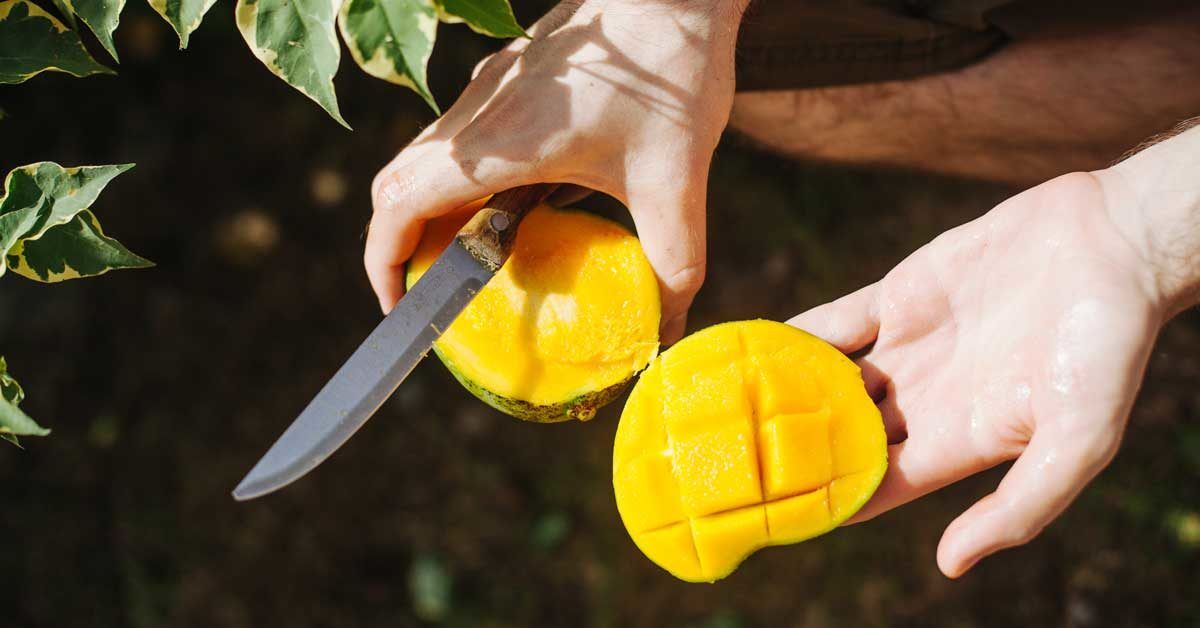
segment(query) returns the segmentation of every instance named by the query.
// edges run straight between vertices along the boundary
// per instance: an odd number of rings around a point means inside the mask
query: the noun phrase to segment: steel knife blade
[[[539,184],[515,188],[495,195],[478,211],[421,278],[364,341],[236,487],[232,496],[239,501],[255,498],[280,489],[310,472],[346,442],[380,407],[428,353],[435,342],[509,258],[520,221],[558,186],[554,184]]]

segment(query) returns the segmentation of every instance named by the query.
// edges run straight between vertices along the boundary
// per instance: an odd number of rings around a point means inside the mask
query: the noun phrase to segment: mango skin
[[[618,398],[657,353],[660,305],[656,278],[635,236],[618,224],[588,213],[542,206],[534,210],[521,226],[511,259],[434,346],[434,352],[463,387],[491,407],[522,420],[544,423],[591,419],[599,408]],[[428,223],[417,249],[406,268],[406,286],[411,288],[459,229],[482,204],[482,200]],[[522,372],[537,373],[530,379],[523,378]]]
[[[685,582],[713,582],[728,575],[749,555],[762,547],[800,542],[831,531],[858,511],[879,486],[887,467],[887,443],[880,412],[866,392],[858,366],[826,342],[783,323],[759,320],[720,324],[693,334],[659,356],[643,373],[625,405],[614,443],[614,489],[620,517],[638,547],[653,561]]]
[[[435,343],[434,351],[454,378],[471,394],[491,407],[503,413],[525,421],[539,423],[553,423],[574,420],[586,421],[591,419],[600,408],[619,398],[632,382],[636,374],[632,374],[626,379],[601,390],[584,394],[569,400],[555,404],[536,404],[522,400],[497,394],[465,376],[450,357],[442,352]]]

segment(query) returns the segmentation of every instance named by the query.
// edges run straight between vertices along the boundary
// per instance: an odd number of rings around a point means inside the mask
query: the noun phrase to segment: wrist
[[[1109,218],[1124,238],[1139,254],[1153,279],[1151,289],[1166,319],[1200,302],[1200,125],[1189,129],[1151,146],[1111,167],[1094,173],[1103,186]]]

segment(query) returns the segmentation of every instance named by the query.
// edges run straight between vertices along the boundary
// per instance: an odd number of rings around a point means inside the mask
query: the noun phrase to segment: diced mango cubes
[[[759,431],[764,493],[767,499],[777,499],[813,491],[828,484],[833,476],[832,456],[829,433],[830,414],[827,408],[815,413],[778,415],[761,424]]]
[[[614,452],[614,487],[621,518],[640,549],[652,560],[682,580],[711,581],[727,576],[745,557],[764,546],[798,542],[825,533],[845,521],[867,501],[880,482],[887,465],[886,439],[878,410],[867,394],[857,367],[835,348],[808,334],[784,324],[759,320],[723,324],[695,333],[656,358],[632,392],[618,427]]]
[[[746,417],[739,417],[711,429],[702,431],[696,430],[673,436],[672,443],[675,477],[678,481],[685,510],[689,516],[697,517],[761,502],[761,486],[753,423]]]

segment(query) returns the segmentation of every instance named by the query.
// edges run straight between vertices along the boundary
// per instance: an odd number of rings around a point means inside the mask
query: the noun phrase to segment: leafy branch
[[[111,270],[150,267],[152,263],[131,252],[117,241],[105,235],[90,208],[106,185],[119,174],[131,168],[133,164],[65,168],[53,162],[42,162],[19,167],[9,172],[4,181],[4,194],[0,199],[0,277],[8,270],[35,281],[53,283],[71,279],[101,275]],[[8,373],[4,358],[0,356],[0,437],[15,443],[18,435],[44,435],[49,433],[17,407],[24,396],[21,388]]]
[[[337,34],[339,30],[356,63],[368,74],[415,91],[436,113],[440,111],[428,87],[427,65],[432,52],[439,22],[464,23],[477,33],[500,38],[526,36],[507,0],[237,0],[235,11],[237,25],[250,50],[269,70],[325,109],[338,123],[350,128],[341,115],[333,83],[340,64],[341,49]],[[115,61],[119,59],[113,36],[126,0],[51,0],[61,17],[56,17],[28,0],[0,0],[0,83],[21,83],[44,71],[62,71],[78,77],[114,73],[88,53],[81,40],[79,22],[86,26]],[[146,0],[177,32],[182,49],[215,0]]]
[[[49,434],[50,430],[42,427],[29,417],[18,407],[25,395],[20,385],[7,373],[7,365],[3,357],[0,357],[0,437],[19,446],[18,436],[44,436]]]
[[[428,87],[427,65],[432,52],[439,22],[464,23],[477,33],[500,38],[525,36],[507,0],[237,0],[235,15],[239,30],[253,53],[268,69],[324,108],[338,123],[350,128],[341,115],[333,83],[340,61],[339,30],[356,63],[370,75],[413,90],[437,113],[439,109]],[[7,174],[0,203],[0,277],[8,271],[36,281],[48,283],[103,274],[111,270],[153,265],[105,234],[90,207],[107,183],[133,164],[65,168],[49,161],[18,167]],[[0,84],[19,84],[49,70],[82,77],[115,72],[95,59],[85,46],[80,35],[84,24],[115,62],[119,59],[114,38],[126,0],[51,0],[58,17],[29,0],[0,0]],[[0,437],[16,444],[18,436],[49,434],[18,407],[25,395],[0,356]],[[182,50],[215,0],[146,0],[178,33]]]

